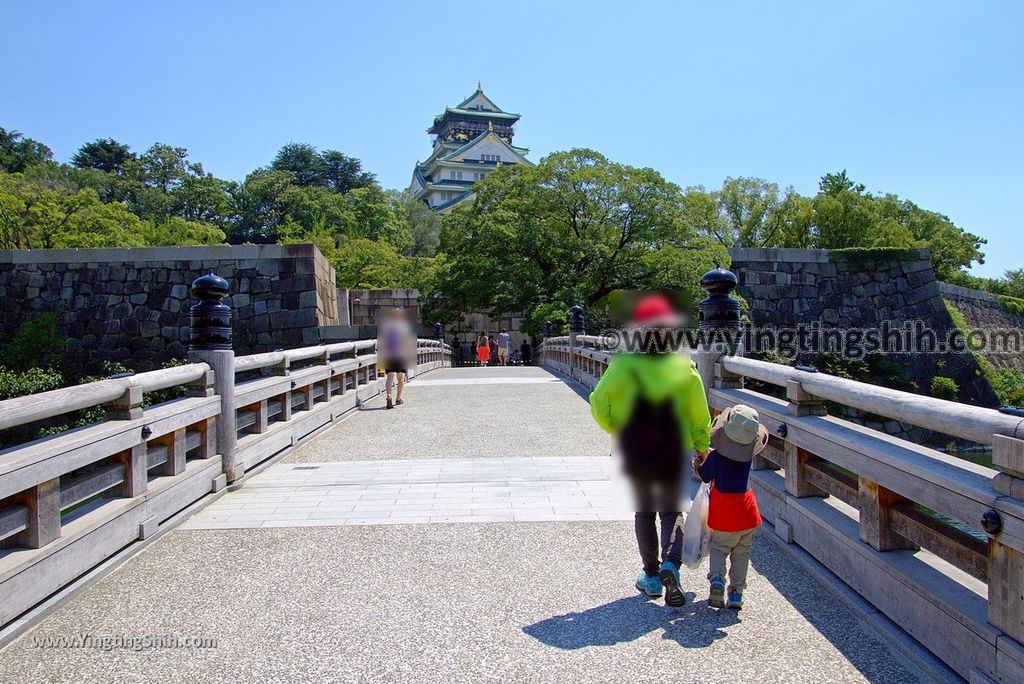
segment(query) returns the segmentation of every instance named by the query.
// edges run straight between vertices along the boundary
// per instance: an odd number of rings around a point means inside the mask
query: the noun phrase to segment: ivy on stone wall
[[[1006,368],[997,368],[987,359],[975,349],[971,347],[971,353],[985,377],[1003,406],[1024,406],[1024,373],[1014,369]],[[970,329],[968,322],[960,310],[948,300],[943,299],[945,306],[956,328],[964,333]]]
[[[832,249],[829,253],[830,260],[834,262],[844,262],[854,265],[871,263],[875,264],[884,262],[897,263],[917,261],[922,258],[924,250],[908,248],[881,248],[852,248]]]
[[[999,298],[1000,304],[1004,311],[1010,314],[1018,316],[1024,316],[1024,299],[1008,295],[1001,295]]]

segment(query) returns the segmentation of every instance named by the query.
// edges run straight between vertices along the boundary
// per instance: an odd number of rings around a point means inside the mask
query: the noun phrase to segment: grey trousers
[[[662,482],[645,479],[634,479],[632,483],[636,500],[635,531],[644,571],[650,576],[658,574],[661,559],[672,561],[677,567],[681,565],[682,533],[679,506],[679,483],[674,481]]]
[[[709,580],[718,575],[724,579],[726,575],[726,557],[730,558],[730,564],[728,572],[729,582],[728,591],[741,593],[745,588],[751,550],[757,527],[745,530],[732,532],[711,531],[710,552],[710,565]]]

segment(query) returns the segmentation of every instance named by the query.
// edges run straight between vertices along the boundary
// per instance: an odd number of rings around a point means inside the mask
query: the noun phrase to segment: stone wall
[[[380,309],[388,309],[398,307],[407,309],[417,323],[421,322],[420,316],[419,289],[360,289],[338,288],[338,301],[348,301],[349,324],[358,326],[367,325],[375,325],[377,313]]]
[[[48,312],[56,313],[58,334],[66,346],[61,356],[72,374],[100,372],[105,361],[124,361],[140,371],[156,368],[174,358],[182,358],[187,350],[189,309],[193,302],[189,286],[196,277],[211,269],[229,281],[234,317],[233,327],[236,353],[245,354],[319,343],[318,326],[338,324],[334,270],[313,245],[245,245],[232,246],[16,251],[0,251],[0,334],[7,340],[24,321]]]
[[[749,304],[749,316],[755,325],[793,326],[799,323],[819,322],[824,326],[843,329],[877,328],[884,320],[896,325],[918,321],[942,338],[955,328],[954,323],[946,308],[927,250],[839,251],[791,249],[732,249],[732,269],[739,278],[738,292]],[[961,389],[961,400],[985,406],[998,406],[998,400],[973,357],[967,353],[901,354],[896,357],[906,376],[922,394],[930,394],[931,381],[937,375],[951,377]]]
[[[975,329],[1004,331],[1009,330],[1024,331],[1024,316],[1016,315],[1005,310],[1000,301],[999,296],[991,293],[939,282],[939,290],[942,297],[962,314],[968,326]],[[997,368],[1010,368],[1024,372],[1024,354],[1011,352],[999,353],[989,351],[983,353],[986,359]]]

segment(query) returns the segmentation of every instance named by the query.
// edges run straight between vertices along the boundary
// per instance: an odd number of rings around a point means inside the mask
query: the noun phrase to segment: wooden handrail
[[[120,398],[134,386],[144,393],[193,382],[201,378],[210,368],[206,363],[196,363],[141,373],[128,377],[103,380],[0,401],[0,430],[54,417],[115,401]]]
[[[978,407],[878,386],[821,373],[803,371],[789,366],[735,356],[723,356],[720,361],[725,369],[731,373],[784,387],[791,381],[798,382],[806,392],[822,399],[908,423],[922,428],[988,445],[993,444],[993,435],[998,434],[1024,439],[1024,419],[1001,413],[993,409]]]

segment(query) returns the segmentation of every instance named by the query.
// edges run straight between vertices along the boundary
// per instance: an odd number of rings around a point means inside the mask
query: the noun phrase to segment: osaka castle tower
[[[513,146],[513,125],[521,118],[518,114],[504,112],[485,95],[479,83],[476,92],[454,107],[448,107],[436,117],[427,132],[434,136],[432,153],[425,161],[415,166],[409,192],[436,211],[445,212],[457,204],[473,196],[472,185],[502,164],[532,164],[525,157],[529,149]]]

